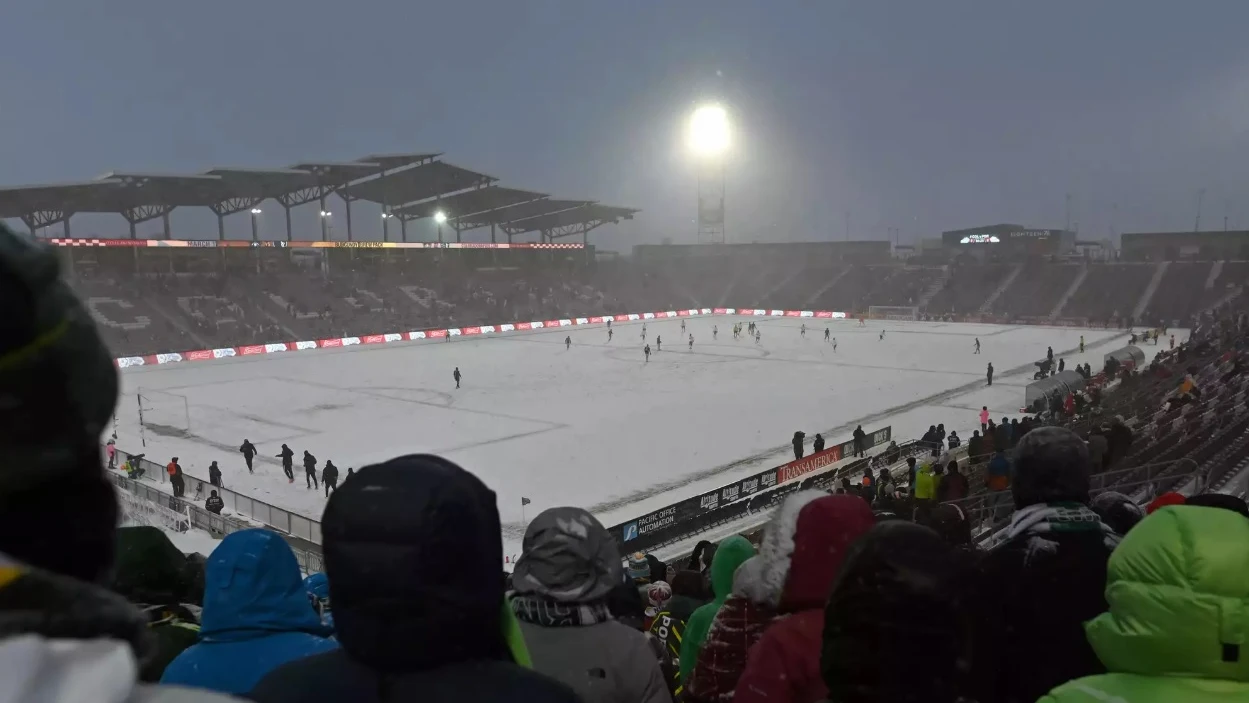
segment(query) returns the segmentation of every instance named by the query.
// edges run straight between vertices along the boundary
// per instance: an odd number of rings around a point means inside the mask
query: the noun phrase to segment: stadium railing
[[[223,536],[242,529],[261,527],[278,532],[290,544],[302,568],[308,573],[322,571],[322,560],[320,551],[321,531],[319,522],[224,488],[219,488],[184,473],[188,485],[203,484],[202,490],[188,493],[200,499],[199,503],[186,497],[178,498],[140,479],[130,479],[120,469],[132,455],[117,449],[115,470],[107,472],[110,479],[116,486],[156,505],[189,511],[191,527],[205,530]],[[216,490],[232,513],[239,515],[239,519],[208,512],[202,505],[202,499],[206,498],[209,490]],[[139,466],[144,469],[143,477],[153,482],[168,483],[166,468],[145,458],[139,460]]]
[[[195,500],[207,499],[209,490],[216,490],[230,512],[257,521],[282,533],[319,545],[321,541],[320,522],[223,487],[212,486],[209,482],[184,471],[187,491],[182,500],[193,505]],[[168,483],[167,468],[143,457],[139,462],[145,477],[155,482]],[[116,465],[119,469],[132,455],[118,448]]]
[[[1160,493],[1171,489],[1183,479],[1197,479],[1195,494],[1209,485],[1209,477],[1201,474],[1200,466],[1191,458],[1183,457],[1175,460],[1112,470],[1094,474],[1090,478],[1090,498],[1108,490],[1124,494],[1139,504],[1146,503]],[[946,503],[957,506],[964,512],[972,526],[975,541],[982,543],[989,541],[1008,521],[1015,509],[1012,492],[1008,489],[983,493]]]

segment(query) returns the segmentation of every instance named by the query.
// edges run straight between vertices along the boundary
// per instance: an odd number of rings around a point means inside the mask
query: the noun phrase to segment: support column
[[[346,196],[342,196],[345,204],[346,217],[347,223],[347,241],[353,241],[353,226],[351,208],[351,204],[352,200]]]
[[[326,201],[324,192],[323,191],[319,198],[319,210],[318,215],[321,227],[321,241],[327,241],[327,233],[328,223],[325,214],[327,211]]]
[[[63,223],[64,234],[65,238],[72,238],[70,223],[71,215],[72,214],[66,213],[64,218]]]
[[[401,238],[402,242],[406,243],[408,241],[406,229],[407,219],[400,217],[401,227]]]
[[[492,221],[490,226],[491,228],[491,243],[497,243],[496,236],[496,223]]]
[[[291,207],[284,204],[285,216],[285,228],[287,240],[288,242],[292,241],[292,230],[291,211]]]
[[[224,234],[224,216],[219,212],[217,213],[218,225],[218,237],[219,241],[225,239]]]
[[[458,243],[462,242],[462,238],[461,234],[462,230],[457,226],[455,228],[456,235],[456,239],[457,243]]]
[[[165,239],[167,240],[171,239],[171,230],[169,212],[167,209],[162,215],[162,221]]]

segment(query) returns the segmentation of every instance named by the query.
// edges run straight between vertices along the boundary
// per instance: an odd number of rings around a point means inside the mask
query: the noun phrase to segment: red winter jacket
[[[759,594],[761,557],[756,556],[742,565],[735,575],[732,593],[717,613],[704,643],[699,652],[696,664],[685,689],[685,702],[690,703],[722,703],[732,700],[739,678],[745,667],[749,651],[776,617],[775,609],[769,604],[756,602],[747,594]]]
[[[820,673],[824,608],[833,583],[850,545],[873,525],[874,517],[868,504],[856,495],[835,495],[821,497],[805,505],[798,514],[792,537],[792,555],[787,564],[779,610],[784,616],[773,623],[750,650],[746,667],[739,680],[734,697],[734,703],[815,703],[827,698],[828,692]],[[768,551],[767,535],[763,550]]]

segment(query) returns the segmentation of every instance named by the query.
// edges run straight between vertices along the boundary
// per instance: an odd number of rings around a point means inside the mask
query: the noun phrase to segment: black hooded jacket
[[[960,601],[973,565],[971,555],[951,547],[929,528],[896,519],[879,523],[857,541],[845,559],[833,587],[825,611],[820,669],[831,699],[848,703],[890,701],[924,701],[928,703],[953,703],[966,689],[969,656],[965,604]]]
[[[260,703],[366,703],[386,701],[450,701],[573,703],[576,695],[559,683],[515,664],[504,636],[504,586],[499,574],[503,551],[495,495],[475,477],[445,459],[429,455],[410,455],[362,469],[330,496],[323,518],[324,559],[334,610],[334,628],[342,649],[286,664],[265,677],[249,697]]]

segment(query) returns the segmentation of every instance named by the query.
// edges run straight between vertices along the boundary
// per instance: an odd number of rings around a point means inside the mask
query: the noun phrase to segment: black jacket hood
[[[501,617],[504,600],[503,582],[499,576],[503,559],[501,531],[495,494],[475,477],[448,460],[432,455],[410,455],[362,468],[330,496],[322,524],[326,568],[338,639],[350,657],[374,669],[391,672],[412,672],[475,659],[510,660],[504,639]]]

